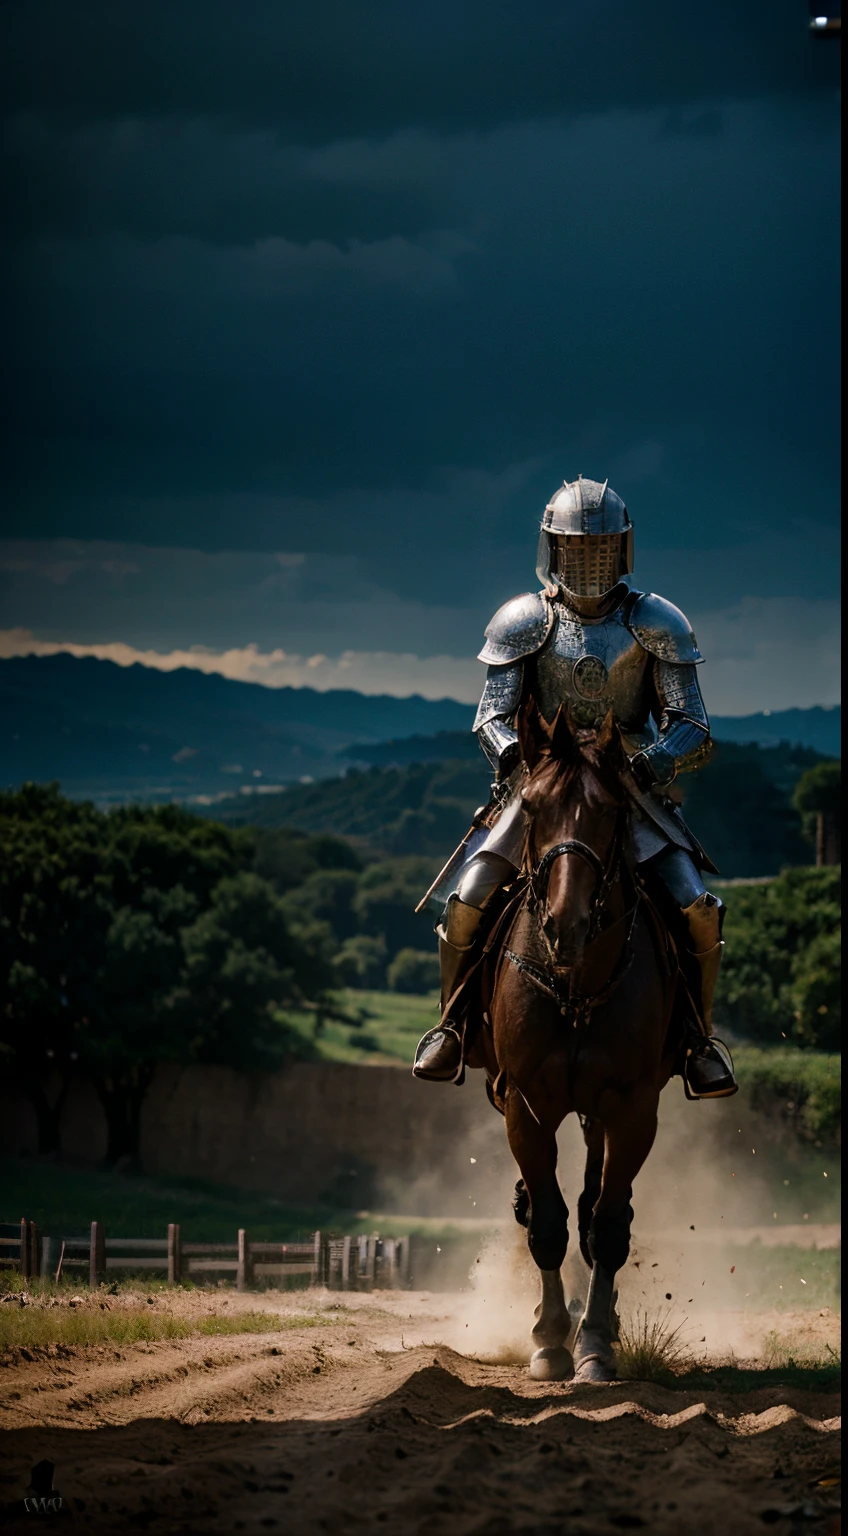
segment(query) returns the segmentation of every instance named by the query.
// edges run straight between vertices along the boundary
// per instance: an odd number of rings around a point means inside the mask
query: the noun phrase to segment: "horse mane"
[[[564,800],[588,770],[617,805],[625,803],[626,795],[620,778],[625,759],[618,730],[611,712],[597,729],[577,726],[564,703],[559,709],[553,723],[546,722],[534,697],[530,695],[522,706],[518,721],[519,739],[528,773],[528,789],[544,777],[550,778],[549,790]]]

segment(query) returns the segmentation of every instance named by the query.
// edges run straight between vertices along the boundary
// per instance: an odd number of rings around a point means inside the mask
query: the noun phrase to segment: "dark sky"
[[[534,584],[536,530],[545,501],[564,476],[610,477],[637,523],[637,583],[663,591],[691,615],[708,658],[704,691],[720,713],[835,701],[838,536],[838,44],[808,38],[804,0],[713,0],[698,6],[590,0],[519,3],[164,0],[7,0],[0,11],[7,268],[4,532],[0,554],[5,651],[69,644],[170,665],[195,646],[195,663],[265,680],[473,696],[480,631],[497,604]]]

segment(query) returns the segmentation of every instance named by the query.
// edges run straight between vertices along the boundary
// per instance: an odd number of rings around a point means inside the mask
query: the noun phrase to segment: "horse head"
[[[528,701],[519,720],[519,738],[527,773],[521,797],[528,819],[525,861],[551,962],[556,970],[569,971],[579,966],[585,946],[597,930],[611,880],[617,868],[626,801],[621,778],[627,761],[611,710],[597,731],[577,727],[565,704],[560,707],[552,724],[544,720],[534,700]]]

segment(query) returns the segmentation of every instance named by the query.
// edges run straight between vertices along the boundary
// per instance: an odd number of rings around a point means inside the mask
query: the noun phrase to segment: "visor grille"
[[[620,533],[599,536],[583,535],[552,535],[553,554],[557,578],[566,589],[580,596],[602,596],[617,584],[622,575],[624,562],[623,538]]]

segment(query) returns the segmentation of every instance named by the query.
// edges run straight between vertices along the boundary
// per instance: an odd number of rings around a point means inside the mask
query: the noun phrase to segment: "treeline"
[[[735,887],[722,893],[728,907],[724,931],[726,945],[716,998],[716,1018],[740,1038],[759,1045],[779,1047],[789,1044],[820,1051],[839,1052],[841,1039],[841,867],[791,869],[766,884]]]
[[[343,777],[294,787],[282,793],[220,801],[207,813],[229,824],[295,825],[311,832],[328,832],[351,838],[371,857],[427,857],[444,861],[466,831],[475,808],[488,798],[489,773],[485,761],[469,735],[469,756],[437,762],[423,761],[398,766],[351,769]],[[725,878],[743,878],[777,874],[783,867],[808,863],[811,850],[792,794],[800,778],[823,759],[813,750],[788,744],[766,749],[751,744],[717,743],[709,761],[695,774],[682,775],[677,782],[684,795],[684,813]]]
[[[464,785],[457,767],[443,769],[444,801],[437,797],[427,814],[446,817],[433,855],[374,856],[344,837],[283,827],[228,827],[178,807],[131,806],[106,812],[62,796],[56,786],[29,786],[0,798],[0,1059],[36,1108],[41,1151],[57,1151],[61,1110],[73,1073],[84,1072],[93,1084],[107,1116],[109,1161],[136,1154],[142,1103],[159,1062],[212,1063],[247,1071],[271,1070],[318,1053],[301,1016],[312,1014],[316,1040],[327,1018],[360,1028],[361,1013],[347,1008],[346,987],[425,992],[439,984],[432,916],[416,916],[414,907],[454,843],[448,787]],[[726,892],[728,945],[717,1001],[717,1017],[738,1037],[769,1045],[837,1049],[840,1015],[839,868],[798,868],[765,885],[737,886]],[[360,801],[361,827],[378,814],[369,795]],[[333,793],[350,792],[349,780],[340,780]],[[805,811],[813,838],[816,810]],[[809,864],[810,842],[801,844]]]
[[[310,1040],[286,1023],[285,1009],[311,1009],[318,1019],[337,1007],[339,937],[316,909],[346,911],[345,881],[357,880],[362,864],[352,847],[337,839],[284,837],[261,842],[253,832],[229,829],[174,806],[121,808],[107,813],[62,797],[56,786],[29,786],[0,798],[0,1053],[36,1109],[41,1151],[57,1150],[62,1105],[73,1073],[85,1072],[105,1108],[109,1161],[137,1152],[140,1106],[160,1062],[208,1062],[248,1070],[271,1069],[310,1052]],[[60,1085],[48,1098],[46,1078]],[[327,882],[322,901],[318,895],[321,877]]]

